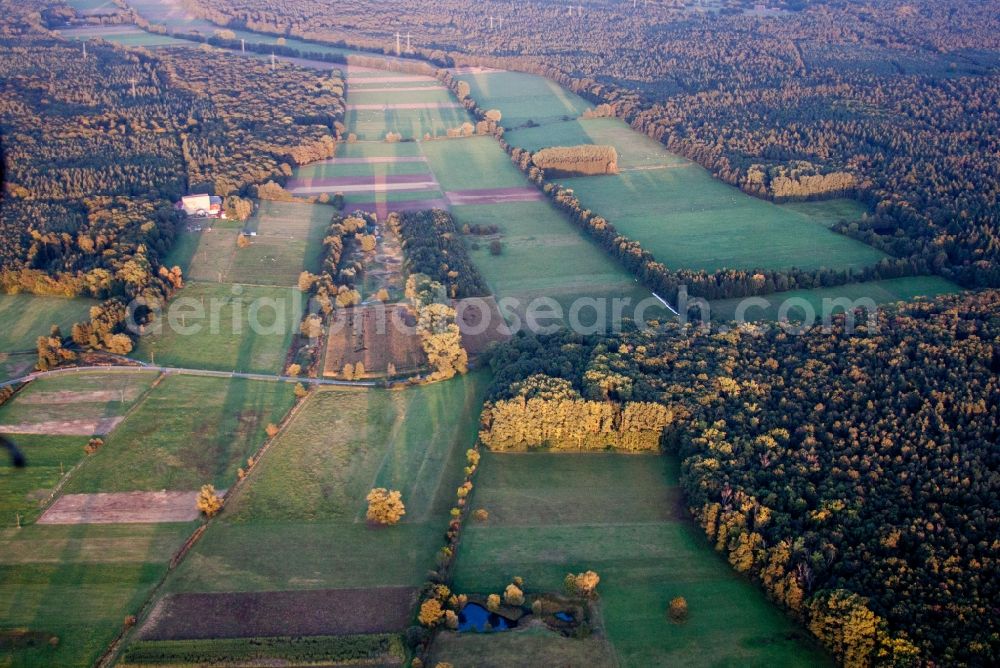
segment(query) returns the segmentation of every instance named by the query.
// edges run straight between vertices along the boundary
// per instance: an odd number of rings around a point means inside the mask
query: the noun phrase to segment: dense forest
[[[490,0],[473,4],[449,0],[428,5],[418,0],[360,1],[331,14],[321,0],[300,0],[279,6],[259,0],[186,0],[189,9],[218,23],[393,52],[395,30],[413,31],[414,55],[432,59],[439,65],[482,64],[534,72],[553,77],[674,150],[701,163],[716,176],[755,195],[780,200],[852,195],[867,202],[875,213],[840,230],[967,286],[1000,286],[1000,203],[998,199],[1000,135],[1000,12],[996,2],[915,0],[911,2],[786,2],[634,3],[600,0],[576,4]],[[490,28],[489,16],[504,17]]]
[[[265,62],[206,49],[163,49],[152,52],[93,41],[84,59],[81,47],[53,37],[36,17],[18,13],[12,5],[0,32],[0,134],[3,143],[4,191],[0,206],[0,286],[5,290],[70,295],[135,297],[158,280],[159,263],[172,243],[180,219],[172,204],[186,192],[207,192],[223,196],[255,193],[255,185],[271,179],[283,180],[295,165],[331,156],[343,108],[343,81],[337,74],[323,75],[283,64],[273,70]]]
[[[717,549],[727,555],[733,567],[758,581],[775,601],[787,607],[848,665],[996,665],[1000,658],[997,603],[1000,599],[1000,338],[1000,293],[994,291],[902,306],[866,322],[837,321],[829,332],[819,327],[797,336],[782,328],[748,326],[724,333],[702,333],[674,325],[602,338],[562,333],[546,337],[520,335],[494,353],[491,363],[495,374],[491,405],[530,400],[607,402],[622,406],[645,402],[661,403],[676,418],[665,423],[663,442],[682,457],[682,482],[691,511]],[[542,446],[548,416],[537,410],[519,429],[537,435],[534,446]]]
[[[485,296],[491,294],[478,269],[469,257],[467,248],[450,213],[440,209],[399,213],[394,212],[389,215],[386,223],[401,239],[405,257],[405,267],[408,274],[420,273],[430,277],[444,286],[450,299]]]

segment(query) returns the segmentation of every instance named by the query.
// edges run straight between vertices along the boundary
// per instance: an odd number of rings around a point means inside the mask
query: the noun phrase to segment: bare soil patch
[[[511,332],[498,307],[495,299],[492,295],[487,297],[481,297],[459,300],[454,303],[458,323],[462,339],[462,345],[470,356],[476,356],[486,351],[491,344],[506,340],[511,337]]]
[[[24,404],[44,405],[59,404],[90,403],[108,403],[117,401],[128,402],[135,401],[141,394],[144,388],[136,387],[129,387],[124,390],[63,391],[41,392],[29,393],[19,397],[19,403]]]
[[[14,434],[29,434],[63,436],[82,435],[80,436],[103,435],[109,434],[124,418],[120,416],[93,419],[55,420],[33,423],[0,424],[0,432]]]
[[[386,376],[390,362],[398,373],[407,373],[419,370],[426,365],[426,358],[418,335],[415,330],[415,319],[405,305],[375,305],[348,308],[336,312],[328,338],[324,368],[324,377],[342,377],[345,365],[349,364],[356,369],[359,362],[364,366],[364,377]]]
[[[199,518],[195,505],[198,492],[159,491],[155,492],[136,492],[81,494],[69,494],[61,496],[38,520],[38,524],[93,524],[186,522]],[[218,490],[221,495],[225,490]]]
[[[292,591],[174,594],[164,597],[156,606],[139,633],[142,640],[175,640],[221,638],[369,634],[402,631],[408,624],[418,590],[410,587],[385,587],[365,589],[333,589]]]

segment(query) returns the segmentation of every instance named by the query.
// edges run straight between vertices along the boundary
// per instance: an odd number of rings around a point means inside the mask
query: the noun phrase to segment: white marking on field
[[[680,315],[678,311],[677,311],[664,299],[654,292],[650,293],[658,300],[670,311],[675,315]]]

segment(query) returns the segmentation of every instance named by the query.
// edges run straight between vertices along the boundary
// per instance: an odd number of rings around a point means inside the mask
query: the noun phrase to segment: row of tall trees
[[[443,284],[450,299],[459,299],[491,294],[485,282],[469,255],[464,241],[450,213],[440,209],[400,213],[396,212],[390,213],[387,222],[388,227],[401,238],[405,257],[405,268],[408,273],[424,274]]]

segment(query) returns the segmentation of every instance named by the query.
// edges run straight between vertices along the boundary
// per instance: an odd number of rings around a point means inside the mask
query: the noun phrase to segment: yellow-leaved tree
[[[366,517],[369,522],[382,525],[395,525],[405,513],[405,507],[401,497],[401,492],[384,488],[373,488],[367,496],[368,508]]]
[[[202,486],[196,501],[196,508],[206,517],[210,518],[217,514],[223,505],[223,498],[217,494],[214,486],[210,484]]]

